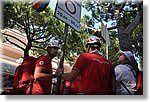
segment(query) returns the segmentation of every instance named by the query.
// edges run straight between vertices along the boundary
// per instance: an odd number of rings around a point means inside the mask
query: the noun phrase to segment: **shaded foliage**
[[[45,52],[46,46],[47,43],[52,36],[57,36],[58,38],[62,38],[63,28],[64,24],[60,22],[60,21],[53,17],[53,13],[52,9],[49,8],[51,7],[46,8],[43,12],[37,12],[32,9],[32,4],[31,0],[28,2],[23,2],[25,1],[19,2],[4,2],[4,28],[12,28],[21,31],[21,33],[25,33],[27,38],[27,45],[26,43],[25,47],[20,47],[24,52],[24,57],[29,56],[29,50],[32,49],[38,53],[41,54]],[[14,43],[10,41],[8,41],[11,43]],[[19,46],[18,44],[17,48]]]
[[[143,54],[142,56],[143,50],[143,27],[143,1],[141,0],[137,1],[125,0],[127,1],[118,0],[114,0],[111,2],[103,0],[98,1],[96,0],[83,0],[83,7],[92,12],[92,18],[90,19],[94,19],[96,24],[96,22],[100,22],[102,21],[108,23],[111,21],[111,27],[107,29],[111,30],[111,28],[116,29],[115,33],[110,33],[110,38],[113,38],[110,43],[109,52],[111,53],[110,56],[111,59],[109,60],[114,60],[112,59],[115,54],[116,53],[120,50],[124,50],[122,51],[128,50],[132,51],[142,62],[143,58]],[[117,37],[119,42],[118,50],[114,45],[114,41]],[[115,51],[114,54],[111,52]],[[115,34],[115,36],[113,35],[111,34]],[[106,49],[101,48],[104,50]],[[112,50],[115,49],[117,50]]]
[[[4,24],[3,28],[11,28],[19,30],[22,33],[26,34],[27,40],[27,44],[23,44],[26,46],[22,47],[20,45],[20,47],[24,52],[24,56],[28,56],[29,54],[29,50],[33,51],[32,52],[32,54],[38,55],[42,55],[46,53],[46,45],[49,40],[52,36],[55,36],[60,42],[60,48],[63,40],[64,30],[64,23],[63,23],[59,20],[55,18],[53,14],[55,12],[49,7],[47,7],[44,11],[40,12],[40,13],[33,10],[32,8],[32,4],[31,0],[29,0],[29,2],[23,2],[25,1],[19,2],[4,2]],[[65,56],[65,61],[71,64],[73,64],[76,58],[80,53],[85,52],[85,46],[86,41],[88,38],[93,32],[93,31],[83,27],[81,27],[81,32],[77,32],[73,29],[70,26],[68,32],[66,51]],[[91,25],[91,21],[88,21],[88,17],[84,16],[82,20],[81,18],[81,22],[83,22],[87,24],[89,26]],[[6,40],[10,40],[9,39],[10,36],[6,36],[8,39]],[[16,42],[10,42],[12,44]],[[18,44],[17,48],[19,46]]]

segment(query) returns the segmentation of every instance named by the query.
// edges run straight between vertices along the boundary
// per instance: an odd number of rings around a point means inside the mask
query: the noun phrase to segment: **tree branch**
[[[25,29],[23,28],[24,24],[20,22],[16,19],[13,19],[13,23],[22,29]]]
[[[6,40],[10,43],[23,50],[24,52],[24,48],[20,46],[13,42],[11,42],[6,36]]]
[[[29,35],[28,28],[27,17],[25,15],[25,21],[24,19],[25,24],[24,29],[26,33],[28,41],[29,41],[30,37]]]
[[[118,26],[113,26],[106,29],[110,30],[118,28],[116,27]]]
[[[140,11],[138,11],[136,16],[134,20],[124,31],[125,32],[128,34],[131,34],[139,24],[142,18],[143,14],[142,10]]]
[[[19,39],[11,35],[4,33],[2,33],[2,34],[13,38],[17,40],[26,46],[27,46],[26,43],[25,43]]]
[[[35,46],[31,46],[37,48],[44,50],[47,50],[42,48],[43,47]]]
[[[46,42],[46,40],[44,41],[32,41],[35,43],[42,43]]]
[[[39,38],[33,39],[35,41],[35,40],[38,40],[49,37],[50,35],[44,35],[43,33]],[[44,35],[44,36],[43,35]],[[43,37],[42,36],[43,36]]]

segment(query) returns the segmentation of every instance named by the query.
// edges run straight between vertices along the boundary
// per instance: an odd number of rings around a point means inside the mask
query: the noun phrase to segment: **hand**
[[[58,77],[61,76],[62,72],[63,74],[63,69],[59,68],[57,68],[56,73],[56,74]]]

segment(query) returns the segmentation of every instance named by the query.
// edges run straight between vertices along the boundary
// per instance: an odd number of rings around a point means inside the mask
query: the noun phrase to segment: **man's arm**
[[[44,80],[52,78],[54,75],[50,74],[48,74],[44,73],[44,68],[42,68],[36,67],[35,70],[34,74],[34,78],[37,80]]]
[[[76,70],[73,70],[69,73],[63,73],[60,75],[63,79],[67,81],[72,82],[79,76],[80,72]],[[59,74],[61,69],[57,69],[59,70],[58,72]]]

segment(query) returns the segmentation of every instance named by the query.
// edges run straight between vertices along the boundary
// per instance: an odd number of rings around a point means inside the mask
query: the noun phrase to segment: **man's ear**
[[[90,46],[90,45],[87,45],[87,51],[89,54]]]

